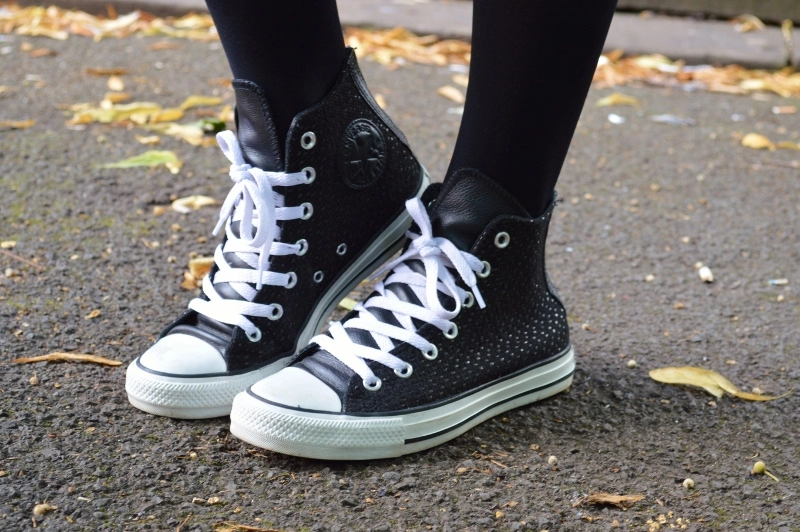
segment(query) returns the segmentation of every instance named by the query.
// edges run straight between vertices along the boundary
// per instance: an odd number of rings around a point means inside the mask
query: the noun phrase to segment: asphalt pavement
[[[750,402],[652,381],[647,372],[656,367],[690,365],[717,370],[743,389],[779,395],[800,383],[800,157],[795,150],[758,151],[740,146],[741,135],[755,131],[776,140],[798,141],[797,115],[774,115],[771,108],[800,103],[770,95],[751,97],[647,87],[617,89],[640,100],[641,107],[594,108],[594,102],[611,89],[591,91],[558,187],[562,200],[555,213],[548,245],[548,268],[567,305],[573,341],[580,355],[574,384],[568,392],[538,404],[507,413],[434,450],[397,459],[359,463],[313,461],[282,456],[245,445],[229,435],[227,418],[193,422],[151,417],[129,406],[124,390],[124,368],[72,363],[13,364],[12,359],[61,351],[98,354],[128,363],[149,346],[162,327],[183,310],[195,293],[180,288],[190,253],[212,254],[217,211],[211,206],[186,214],[153,212],[172,198],[201,193],[222,200],[228,191],[227,161],[217,149],[196,147],[165,136],[157,149],[173,150],[185,163],[177,176],[163,168],[112,170],[97,167],[145,151],[134,136],[149,134],[140,128],[103,125],[67,128],[64,105],[102,100],[108,79],[84,74],[86,67],[130,69],[123,79],[134,100],[177,106],[190,94],[217,94],[232,104],[232,92],[217,81],[230,75],[219,43],[176,41],[177,49],[150,49],[156,38],[50,40],[4,35],[3,45],[12,48],[0,61],[0,120],[36,120],[32,128],[0,131],[0,242],[17,242],[0,254],[0,530],[176,530],[217,530],[224,521],[280,530],[550,530],[751,530],[788,532],[800,530],[799,394],[772,402]],[[372,62],[361,62],[371,89],[380,95],[427,169],[441,179],[459,127],[455,104],[435,93],[454,74],[446,67],[409,65],[390,71]],[[629,509],[578,503],[594,491],[645,496]],[[652,122],[650,116],[666,113],[695,119],[694,127]],[[21,44],[52,49],[56,56],[30,57]],[[700,261],[712,269],[715,282],[702,283],[695,266]],[[749,471],[761,459],[780,482]],[[34,516],[34,506],[45,502],[57,509]]]

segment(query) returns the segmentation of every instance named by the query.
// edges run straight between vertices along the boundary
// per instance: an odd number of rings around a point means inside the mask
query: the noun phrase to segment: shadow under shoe
[[[352,50],[348,50],[339,78],[323,101],[295,117],[283,147],[278,146],[268,100],[257,84],[244,80],[233,80],[237,103],[237,137],[221,135],[221,147],[230,161],[234,187],[224,205],[220,221],[227,234],[215,253],[215,264],[204,284],[202,296],[192,301],[187,312],[164,330],[156,344],[129,366],[125,385],[131,404],[149,413],[180,418],[204,418],[228,415],[234,395],[285,366],[300,346],[305,346],[337,303],[359,282],[397,250],[411,221],[404,209],[405,200],[421,195],[430,180],[412,153],[404,136],[374,101],[359,70]]]
[[[554,201],[542,216],[531,218],[512,196],[478,170],[463,169],[448,179],[428,213],[416,199],[406,203],[419,231],[370,298],[313,342],[289,367],[261,381],[236,397],[231,415],[231,433],[253,445],[288,454],[322,459],[364,459],[393,457],[432,447],[455,437],[496,414],[555,394],[571,385],[575,357],[569,339],[566,312],[544,269],[545,242]]]

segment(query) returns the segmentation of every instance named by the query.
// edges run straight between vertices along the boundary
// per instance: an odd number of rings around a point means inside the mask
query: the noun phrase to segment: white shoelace
[[[218,270],[212,282],[210,274],[203,279],[203,292],[210,300],[194,299],[189,304],[190,309],[223,323],[238,326],[243,329],[251,340],[256,341],[261,338],[261,332],[246,316],[277,319],[283,314],[280,305],[252,303],[254,298],[263,285],[290,287],[297,281],[293,274],[269,271],[269,256],[305,253],[303,240],[293,244],[279,243],[280,231],[276,221],[299,219],[309,215],[312,207],[308,204],[294,207],[284,207],[284,196],[276,192],[273,187],[306,184],[312,180],[305,171],[290,173],[264,171],[245,162],[241,148],[233,132],[225,131],[217,134],[217,140],[224,154],[231,161],[230,176],[234,184],[222,206],[218,223],[213,232],[215,237],[224,225],[228,240],[216,248],[214,257]],[[214,286],[218,283],[228,283],[244,300],[231,300],[219,295]],[[253,269],[231,267],[224,258],[224,253],[233,253]],[[239,222],[238,235],[231,228],[232,222]]]
[[[374,289],[379,294],[356,306],[357,316],[343,323],[337,322],[330,327],[329,335],[318,335],[311,340],[341,361],[361,377],[366,388],[376,391],[382,384],[364,360],[373,360],[394,370],[397,375],[404,378],[410,376],[413,369],[410,364],[389,353],[395,346],[394,340],[410,344],[421,351],[429,361],[439,355],[435,345],[417,333],[412,318],[434,325],[452,339],[458,332],[455,324],[451,320],[456,317],[464,306],[471,306],[474,298],[482,309],[486,307],[477,286],[476,272],[484,271],[488,266],[473,255],[460,251],[449,239],[433,236],[431,222],[421,200],[414,198],[406,202],[406,208],[422,234],[406,233],[412,240],[406,252],[386,265],[376,276],[391,270],[390,275]],[[394,283],[403,283],[414,291],[422,306],[403,301],[385,287]],[[354,343],[346,333],[350,327],[370,332],[379,349]],[[370,312],[370,307],[391,311],[402,327],[382,322]],[[416,272],[403,262],[414,259],[421,260],[425,269],[425,275]],[[439,291],[455,300],[455,307],[452,311],[444,308],[439,297]],[[455,271],[472,292],[462,289],[457,285],[451,269]]]

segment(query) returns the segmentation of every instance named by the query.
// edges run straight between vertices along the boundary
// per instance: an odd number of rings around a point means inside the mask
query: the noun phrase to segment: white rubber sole
[[[138,358],[128,366],[126,377],[126,390],[130,404],[150,414],[182,419],[203,419],[230,415],[233,400],[236,394],[285,367],[292,356],[288,356],[267,366],[243,374],[200,377],[166,375],[150,372],[140,366]],[[352,291],[359,282],[391,257],[403,244],[402,238],[411,224],[411,219],[405,209],[378,237],[364,253],[329,287],[312,313],[306,325],[299,335],[296,350],[303,349],[322,327],[324,321],[343,298]],[[429,173],[421,166],[422,182],[416,197],[421,196],[430,183]]]
[[[278,405],[259,398],[249,390],[236,395],[231,414],[231,433],[249,444],[285,454],[310,458],[336,460],[359,460],[396,457],[430,448],[453,439],[486,420],[505,411],[549,397],[570,387],[575,366],[573,349],[571,347],[555,360],[453,400],[427,409],[381,415],[351,415],[301,410]]]

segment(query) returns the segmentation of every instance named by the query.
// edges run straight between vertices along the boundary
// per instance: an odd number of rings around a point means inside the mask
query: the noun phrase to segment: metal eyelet
[[[295,244],[300,246],[300,248],[296,253],[296,255],[301,256],[305,254],[308,250],[309,246],[307,240],[303,239],[299,239]]]
[[[456,324],[452,322],[452,327],[448,331],[444,333],[445,338],[452,340],[453,339],[457,337],[458,333],[458,328]]]
[[[491,271],[491,265],[486,261],[482,261],[483,267],[481,271],[477,273],[477,277],[484,278],[488,277]]]
[[[247,339],[253,343],[259,342],[261,340],[262,336],[260,329],[256,328],[254,334],[246,333]]]
[[[308,150],[314,147],[316,143],[316,136],[314,132],[309,131],[303,134],[301,138],[301,144],[302,148]]]
[[[509,245],[510,241],[510,235],[506,232],[499,232],[494,239],[494,243],[496,247],[501,249],[505,248]]]
[[[404,371],[402,371],[395,369],[394,372],[398,377],[402,378],[406,378],[410,377],[413,372],[413,368],[411,364],[407,364],[404,369]]]
[[[280,319],[283,315],[283,309],[281,305],[276,303],[272,304],[273,309],[271,315],[267,316],[270,320],[274,321]]]
[[[347,245],[344,243],[340,243],[337,247],[336,253],[341,256],[343,256],[347,251]]]
[[[380,378],[375,377],[375,382],[371,385],[369,384],[365,378],[362,382],[364,387],[365,388],[370,391],[376,391],[380,389],[382,385],[382,382]]]
[[[295,287],[297,283],[297,276],[295,272],[288,272],[289,279],[285,287],[285,288],[290,289]]]
[[[463,308],[468,308],[472,307],[475,301],[474,294],[473,296],[472,292],[467,292],[467,297],[466,301],[462,303]]]
[[[305,184],[309,184],[313,183],[316,177],[316,172],[314,168],[312,167],[306,167],[302,169],[302,172],[306,174],[307,180]]]
[[[313,279],[315,283],[321,283],[324,278],[324,274],[322,271],[318,271],[314,273],[313,278]]]
[[[305,202],[299,206],[303,208],[303,213],[301,217],[302,220],[308,220],[313,214],[313,206],[311,203]]]
[[[427,359],[428,360],[433,360],[437,358],[438,356],[438,349],[436,345],[432,345],[432,348],[428,351],[421,351],[423,357]]]

